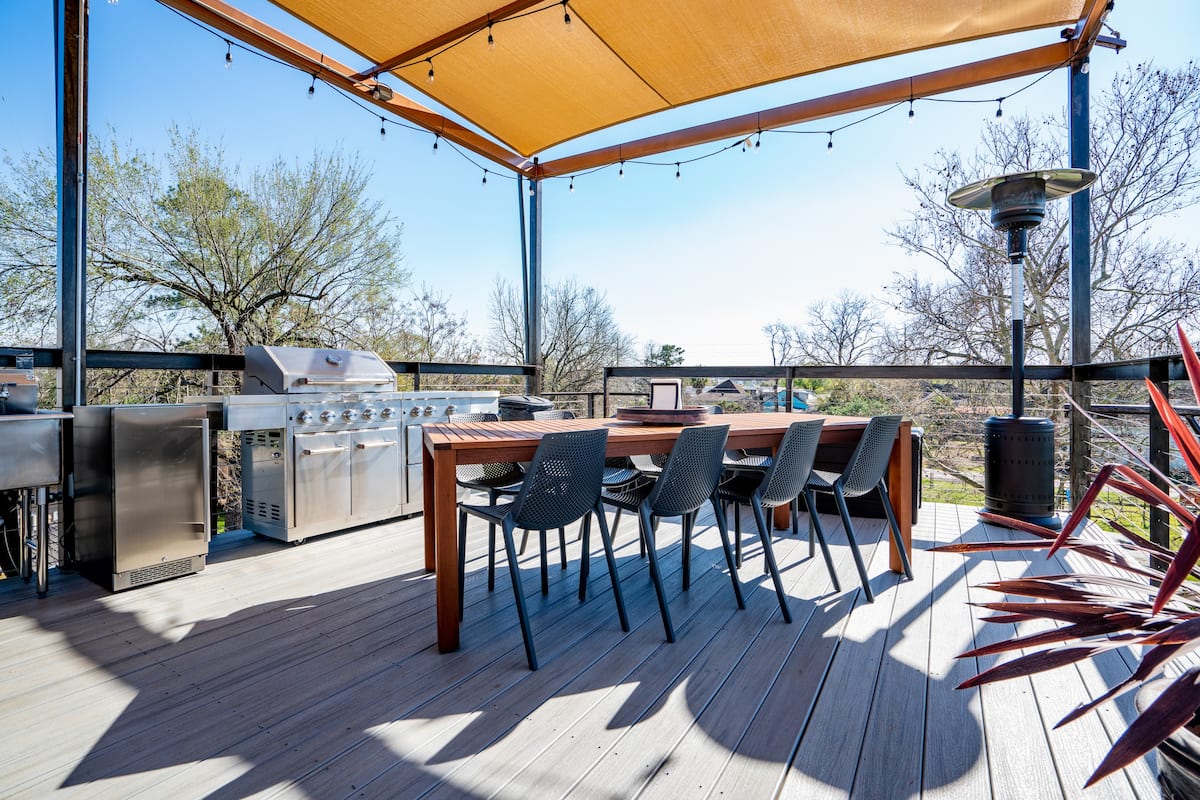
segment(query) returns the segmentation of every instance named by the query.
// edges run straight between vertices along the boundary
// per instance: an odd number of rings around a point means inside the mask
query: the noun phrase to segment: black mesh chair
[[[606,489],[619,488],[643,479],[643,474],[635,468],[627,457],[606,458],[602,486]],[[568,409],[551,409],[532,413],[533,419],[538,420],[567,420],[576,418],[574,412]],[[620,522],[622,510],[618,507],[611,530],[611,536],[615,540],[616,532]],[[524,537],[519,551],[523,553],[526,543]]]
[[[519,492],[512,501],[482,506],[463,504],[459,507],[460,544],[463,540],[468,516],[474,515],[501,527],[529,668],[536,671],[538,666],[525,603],[513,534],[515,528],[543,531],[566,526],[595,513],[597,517],[622,630],[629,631],[629,625],[621,593],[611,541],[600,502],[601,484],[607,438],[607,429],[545,434],[542,438]],[[590,527],[585,519],[584,558],[581,568],[580,600],[586,597],[588,531]]]
[[[885,476],[893,444],[903,418],[897,414],[872,417],[842,473],[813,470],[806,487],[805,495],[810,511],[810,534],[814,531],[823,538],[818,515],[814,511],[816,507],[814,493],[828,493],[834,496],[867,600],[872,603],[874,598],[845,500],[878,490],[889,524],[889,533],[899,553],[905,575],[911,580],[912,574],[908,557],[886,486]]]
[[[784,435],[769,468],[763,473],[740,472],[718,488],[718,498],[723,502],[750,505],[753,510],[763,548],[765,571],[770,572],[785,622],[791,623],[791,617],[771,543],[771,531],[764,510],[786,505],[791,508],[793,532],[798,532],[798,516],[797,499],[804,491],[810,475],[821,433],[823,419],[793,422]],[[817,527],[816,531],[835,590],[840,587],[823,531]],[[740,528],[735,527],[735,536],[740,543]]]
[[[456,470],[456,483],[469,490],[485,493],[490,504],[495,504],[501,495],[512,495],[520,490],[526,473],[520,464],[509,462],[457,465]],[[448,415],[449,423],[495,422],[500,419],[496,413],[464,413]],[[489,525],[488,575],[488,590],[494,590],[495,560],[495,525]],[[465,541],[460,533],[459,549],[460,613],[461,618],[461,600],[465,562]]]
[[[692,530],[697,512],[707,501],[712,504],[738,608],[745,607],[729,541],[723,508],[717,500],[716,492],[721,476],[724,445],[728,435],[729,425],[686,428],[681,432],[663,468],[661,476],[655,482],[636,484],[623,490],[607,491],[602,494],[602,503],[638,513],[640,534],[649,559],[650,574],[655,588],[668,641],[674,642],[674,634],[654,544],[654,530],[658,518],[681,516],[682,520],[683,589],[690,588],[690,550]]]

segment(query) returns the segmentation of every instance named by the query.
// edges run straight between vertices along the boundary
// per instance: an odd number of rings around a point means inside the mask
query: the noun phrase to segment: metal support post
[[[532,378],[531,394],[538,395],[542,390],[543,367],[541,356],[541,343],[542,256],[542,193],[540,180],[532,179],[528,182],[530,186],[529,211],[529,228],[530,232],[526,305],[526,362],[534,367],[534,374]],[[536,168],[537,159],[533,160]]]
[[[1091,286],[1090,190],[1084,190],[1070,196],[1070,287],[1071,364],[1075,367],[1092,361],[1090,292]],[[1069,159],[1071,168],[1090,169],[1090,151],[1089,132],[1090,124],[1088,62],[1086,58],[1071,65],[1069,72]],[[1088,485],[1088,466],[1091,460],[1091,426],[1087,419],[1073,407],[1070,413],[1070,438],[1069,465],[1070,498],[1072,507],[1079,503]],[[1076,379],[1077,371],[1073,369],[1070,391],[1073,402],[1085,409],[1090,407],[1092,396],[1090,383]]]
[[[1149,417],[1149,458],[1151,465],[1165,475],[1169,472],[1170,449],[1171,443],[1169,433],[1162,417],[1155,406],[1151,403]],[[1150,540],[1164,547],[1170,547],[1170,515],[1165,508],[1154,506],[1150,509]],[[1168,365],[1165,360],[1158,359],[1148,362],[1149,379],[1165,396],[1169,397]],[[1150,474],[1150,481],[1160,489],[1167,491],[1167,482],[1157,475]]]
[[[62,366],[59,380],[62,407],[68,411],[86,402],[86,170],[87,120],[88,25],[86,0],[54,0],[54,23],[56,83],[57,168],[57,238],[58,343],[62,351]],[[66,563],[73,554],[74,506],[70,493],[64,493],[61,520],[60,563]],[[69,419],[63,423],[63,477],[65,487],[73,486],[73,425]]]

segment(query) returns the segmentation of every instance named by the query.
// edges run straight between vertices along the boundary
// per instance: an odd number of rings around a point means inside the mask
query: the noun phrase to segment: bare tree
[[[848,365],[862,363],[874,355],[883,331],[880,315],[870,299],[850,290],[844,290],[832,301],[818,301],[809,306],[805,327],[797,331],[796,348],[801,359],[809,364]]]
[[[1171,72],[1143,65],[1126,70],[1092,103],[1091,166],[1101,177],[1091,190],[1093,358],[1131,358],[1174,349],[1170,326],[1177,321],[1192,325],[1200,315],[1200,265],[1195,250],[1155,235],[1153,220],[1194,205],[1200,200],[1200,165],[1195,158],[1200,142],[1200,69],[1193,64]],[[998,173],[1029,170],[1066,163],[1067,122],[1062,116],[1035,120],[1019,117],[988,126],[978,151],[965,160],[957,153],[939,151],[933,163],[905,177],[919,204],[911,218],[887,233],[900,247],[938,263],[947,279],[930,280],[913,275],[898,278],[893,287],[896,308],[911,318],[903,337],[891,337],[899,358],[917,362],[1003,363],[1011,351],[1008,266],[1003,235],[993,231],[985,214],[964,212],[945,203],[948,192],[967,182]],[[1026,267],[1026,349],[1030,362],[1061,364],[1069,353],[1069,283],[1068,202],[1049,203],[1044,223],[1032,233]]]
[[[633,339],[620,330],[604,294],[593,287],[580,285],[574,279],[546,286],[542,303],[543,323],[541,354],[544,369],[543,390],[551,392],[574,392],[597,389],[600,385],[603,367],[624,364],[633,354]],[[524,319],[522,302],[511,285],[500,278],[495,284],[490,303],[491,329],[489,345],[496,360],[518,363],[524,362]]]

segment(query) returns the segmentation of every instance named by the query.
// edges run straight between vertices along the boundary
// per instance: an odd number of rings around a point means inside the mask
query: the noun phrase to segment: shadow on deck
[[[483,526],[471,531],[462,650],[441,656],[434,645],[433,579],[423,572],[420,518],[319,538],[297,548],[235,532],[217,537],[204,573],[111,596],[76,575],[53,575],[50,597],[39,602],[21,581],[0,581],[1,714],[0,795],[7,797],[557,797],[1057,797],[1158,797],[1152,763],[1141,763],[1083,793],[1079,788],[1132,713],[1128,705],[1111,705],[1061,731],[1050,730],[1063,713],[1129,672],[1132,655],[1115,650],[1095,665],[959,693],[952,687],[992,660],[955,660],[956,653],[1004,633],[980,626],[967,602],[987,597],[974,584],[1062,566],[1012,553],[965,557],[925,552],[934,543],[1008,534],[979,524],[969,508],[927,504],[914,531],[914,581],[889,573],[882,523],[864,520],[860,530],[877,601],[864,603],[838,520],[824,518],[844,590],[834,594],[822,560],[809,558],[807,542],[782,534],[774,540],[795,621],[785,624],[749,534],[742,576],[748,608],[737,611],[713,528],[698,523],[690,591],[681,591],[678,526],[663,524],[659,541],[678,641],[667,645],[647,571],[628,519],[617,532],[618,563],[632,627],[626,635],[618,625],[602,557],[594,556],[587,603],[577,602],[578,544],[568,540],[569,568],[560,571],[552,551],[549,595],[539,593],[534,545],[522,565],[542,670],[527,671],[506,570],[498,564],[497,592],[486,591]]]

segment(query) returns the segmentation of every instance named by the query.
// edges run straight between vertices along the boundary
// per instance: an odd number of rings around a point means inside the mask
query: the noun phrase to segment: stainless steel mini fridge
[[[208,423],[205,406],[199,405],[76,406],[74,423],[75,469],[73,484],[76,524],[73,547],[76,565],[84,575],[116,591],[204,570],[209,540],[209,466]]]

